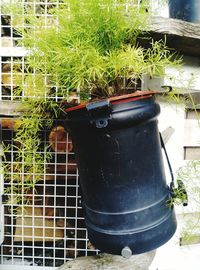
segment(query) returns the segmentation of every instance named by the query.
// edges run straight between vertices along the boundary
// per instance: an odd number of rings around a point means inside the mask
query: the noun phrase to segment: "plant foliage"
[[[14,5],[8,7],[9,12],[11,12],[13,24],[22,37],[21,45],[27,49],[27,53],[24,80],[16,91],[16,96],[20,95],[23,102],[23,108],[20,120],[20,127],[16,132],[16,140],[18,147],[17,165],[15,169],[19,173],[17,179],[14,180],[18,187],[19,194],[24,187],[31,187],[40,179],[48,154],[42,157],[39,153],[41,142],[39,134],[45,119],[49,124],[49,119],[58,115],[62,107],[58,101],[71,100],[78,97],[82,100],[93,98],[102,98],[121,94],[126,92],[136,82],[138,78],[142,79],[144,75],[157,76],[164,75],[165,68],[172,64],[173,56],[163,41],[157,41],[149,40],[149,46],[146,50],[138,44],[138,37],[148,30],[148,20],[150,15],[146,9],[146,3],[136,7],[133,0],[64,0],[57,4],[48,5],[48,10],[37,8],[29,2],[24,1],[23,9],[21,2],[16,0]],[[26,171],[26,177],[21,175]]]
[[[142,77],[147,74],[151,76],[159,76],[163,75],[166,67],[172,64],[172,60],[173,56],[163,41],[149,41],[149,48],[145,49],[138,45],[137,40],[138,36],[148,29],[148,25],[149,13],[146,12],[146,4],[141,4],[139,8],[132,1],[122,0],[101,0],[97,1],[89,0],[65,0],[57,6],[53,6],[49,11],[49,16],[45,18],[34,12],[31,7],[27,7],[24,16],[26,23],[24,29],[17,27],[24,37],[22,43],[31,53],[28,58],[28,64],[35,72],[49,77],[49,84],[59,87],[59,94],[64,97],[69,97],[70,92],[78,90],[82,98],[93,96],[103,97],[121,94],[128,83]],[[43,88],[40,92],[40,96],[48,89]]]

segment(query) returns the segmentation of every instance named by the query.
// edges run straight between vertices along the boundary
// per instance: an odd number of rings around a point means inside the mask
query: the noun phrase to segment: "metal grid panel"
[[[82,210],[80,203],[79,178],[78,173],[74,159],[74,153],[70,146],[71,142],[69,136],[63,129],[64,124],[62,119],[54,119],[53,125],[50,129],[46,129],[44,124],[44,129],[41,133],[43,148],[40,149],[41,154],[45,156],[45,145],[48,145],[53,133],[54,142],[51,149],[51,158],[49,162],[44,164],[44,173],[37,182],[35,188],[31,188],[27,191],[23,185],[23,180],[27,175],[25,165],[21,175],[21,191],[16,198],[14,190],[19,183],[14,180],[20,176],[15,172],[16,160],[16,150],[14,141],[16,120],[18,116],[14,111],[21,97],[28,93],[17,93],[19,80],[26,88],[26,57],[27,51],[19,47],[20,37],[13,26],[13,19],[9,13],[9,11],[4,9],[4,4],[10,1],[2,0],[0,6],[1,24],[0,31],[1,35],[0,44],[0,73],[1,77],[0,92],[0,100],[1,104],[0,113],[1,138],[5,146],[11,146],[5,153],[6,159],[4,162],[8,169],[6,173],[4,188],[7,193],[6,199],[4,205],[5,210],[4,217],[4,241],[0,248],[0,269],[11,269],[11,265],[21,265],[24,269],[28,266],[33,269],[36,266],[44,268],[49,266],[53,268],[61,265],[66,261],[77,257],[90,255],[99,253],[88,241],[87,232],[85,228]],[[14,1],[20,3],[21,7],[28,5],[40,16],[48,20],[48,8],[53,5],[59,5],[59,0],[45,0],[41,1],[33,0],[28,1],[24,0],[18,1]],[[127,7],[130,2],[139,5],[140,1],[128,1]],[[60,130],[64,136],[61,141],[59,134]],[[55,92],[55,101],[63,98],[58,97]],[[33,77],[38,75],[33,72]],[[23,22],[21,27],[24,27]]]
[[[5,209],[4,220],[4,241],[0,248],[0,263],[4,268],[7,265],[14,265],[52,267],[56,267],[61,265],[66,261],[81,255],[97,254],[97,251],[89,244],[83,218],[82,209],[80,205],[79,182],[73,151],[61,151],[58,146],[64,144],[64,148],[71,143],[66,132],[62,129],[63,125],[63,120],[54,119],[51,130],[44,129],[41,133],[43,144],[43,148],[40,149],[42,155],[45,155],[44,145],[49,144],[50,134],[54,134],[54,143],[51,149],[51,159],[48,163],[44,164],[44,175],[40,176],[41,180],[37,182],[36,186],[27,190],[22,184],[20,193],[16,196],[15,189],[19,183],[15,181],[19,174],[15,170],[15,166],[17,166],[15,145],[14,140],[16,119],[17,115],[13,114],[12,106],[14,101],[20,101],[20,98],[27,93],[17,93],[18,83],[22,84],[26,89],[26,52],[23,48],[17,47],[21,38],[12,26],[12,17],[8,14],[4,14],[4,8],[1,4],[1,63],[0,67],[1,79],[0,95],[1,103],[6,104],[1,110],[1,115],[0,119],[2,140],[5,145],[11,147],[5,153],[6,158],[5,162],[9,169],[6,173],[6,178],[4,187],[7,194],[4,205]],[[29,5],[40,16],[44,16],[46,21],[48,18],[48,7],[59,3],[56,1],[21,1],[22,6]],[[61,129],[64,135],[64,142],[59,140],[56,134]],[[25,167],[20,175],[22,182],[27,175]],[[33,78],[38,75],[33,70]],[[54,97],[58,100],[57,96]]]
[[[5,154],[7,157],[6,164],[10,164],[10,172],[7,172],[7,176],[5,182],[5,190],[10,190],[7,192],[7,199],[5,205],[5,212],[4,216],[5,222],[5,229],[4,242],[1,246],[1,264],[15,264],[17,262],[23,265],[28,264],[42,266],[58,266],[62,264],[67,260],[80,256],[95,254],[97,251],[89,244],[85,227],[82,209],[80,204],[79,181],[73,152],[63,152],[56,148],[59,144],[63,144],[63,140],[59,141],[55,137],[55,143],[51,153],[52,157],[50,161],[44,165],[45,174],[40,176],[41,180],[37,182],[36,186],[27,190],[22,184],[21,191],[16,198],[15,190],[16,185],[20,184],[14,180],[20,176],[15,171],[16,160],[15,159],[15,148],[11,147]],[[15,118],[11,118],[1,117],[2,127],[2,138],[5,145],[9,144],[13,145]],[[62,120],[54,120],[54,129],[48,130],[43,130],[42,134],[45,144],[49,142],[50,134],[55,133],[61,129],[62,125]],[[66,132],[65,146],[71,143]],[[24,169],[21,179],[27,175]]]

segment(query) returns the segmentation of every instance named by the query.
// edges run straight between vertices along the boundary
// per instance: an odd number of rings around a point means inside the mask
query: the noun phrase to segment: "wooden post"
[[[153,251],[137,255],[135,255],[128,259],[124,258],[121,256],[119,256],[108,254],[103,253],[95,256],[81,257],[78,258],[68,262],[61,266],[58,270],[68,270],[66,269],[75,270],[90,270],[88,269],[97,270],[114,270],[118,269],[129,270],[148,270],[148,268],[152,262],[155,256],[156,251],[154,249]]]

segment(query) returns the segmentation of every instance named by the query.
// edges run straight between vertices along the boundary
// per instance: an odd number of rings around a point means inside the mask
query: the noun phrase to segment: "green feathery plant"
[[[36,73],[50,74],[51,82],[59,87],[62,96],[67,97],[70,91],[79,90],[81,97],[98,96],[99,98],[121,94],[126,85],[124,85],[124,77],[128,81],[133,81],[138,78],[142,78],[146,74],[159,76],[164,75],[165,68],[172,64],[172,55],[168,49],[162,41],[158,42],[152,41],[149,49],[144,49],[137,44],[137,38],[147,27],[149,15],[141,6],[139,10],[135,7],[130,5],[126,12],[126,1],[103,0],[99,1],[86,0],[88,1],[66,0],[63,4],[50,11],[53,17],[58,19],[50,20],[44,29],[44,20],[39,17],[31,20],[32,27],[30,31],[23,33],[23,45],[32,51],[32,57],[29,58],[29,65],[35,69]]]
[[[26,23],[24,29],[19,25],[18,29],[23,35],[22,45],[32,52],[28,59],[28,65],[35,70],[36,73],[48,76],[50,80],[49,84],[58,86],[60,95],[65,98],[69,96],[70,92],[78,90],[81,98],[87,98],[98,95],[98,98],[121,94],[127,85],[124,85],[124,77],[126,82],[132,82],[139,78],[142,79],[144,75],[157,76],[164,76],[165,68],[172,64],[173,56],[163,41],[150,41],[150,49],[145,49],[137,44],[137,38],[144,31],[148,29],[148,23],[149,13],[146,12],[146,4],[141,4],[140,8],[131,5],[132,1],[101,0],[97,1],[87,0],[88,1],[69,0],[65,0],[56,7],[52,7],[49,11],[49,17],[40,16],[34,13],[31,7],[26,9],[26,13],[21,15],[23,15]],[[45,91],[39,87],[38,91]],[[42,82],[39,86],[43,87]]]
[[[56,116],[58,107],[56,103],[50,103],[43,99],[24,99],[20,107],[21,115],[15,122],[16,134],[13,141],[13,145],[11,146],[4,147],[4,153],[9,155],[10,151],[13,151],[15,158],[11,163],[5,160],[4,173],[4,178],[7,183],[6,186],[5,193],[10,195],[8,199],[10,203],[23,205],[28,202],[31,197],[30,195],[35,189],[35,184],[39,181],[44,180],[44,173],[46,169],[45,166],[51,158],[51,153],[49,150],[50,145],[45,145],[42,141],[41,130],[50,130],[53,120]]]
[[[16,92],[16,98],[21,95],[23,107],[20,119],[20,126],[17,130],[15,140],[18,147],[17,165],[15,169],[18,173],[17,180],[20,190],[25,187],[32,187],[40,178],[44,169],[45,159],[49,155],[40,156],[40,150],[41,142],[39,136],[45,119],[50,124],[49,119],[57,116],[62,109],[61,102],[65,100],[69,101],[80,96],[80,100],[89,100],[93,98],[103,98],[126,93],[138,78],[142,79],[144,75],[157,76],[164,76],[166,67],[177,64],[179,60],[174,60],[174,56],[166,46],[165,42],[149,40],[149,48],[145,49],[139,45],[137,40],[139,36],[148,30],[148,20],[150,16],[146,9],[146,2],[138,7],[133,5],[134,1],[120,0],[64,0],[56,4],[49,5],[48,14],[41,8],[37,9],[29,2],[24,1],[24,6],[17,0],[13,6],[9,5],[8,9],[12,16],[12,22],[16,29],[22,36],[21,45],[27,49],[26,66],[23,82]],[[26,177],[21,175],[26,171]]]

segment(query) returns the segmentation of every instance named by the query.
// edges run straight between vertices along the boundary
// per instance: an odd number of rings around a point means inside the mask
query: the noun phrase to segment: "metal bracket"
[[[183,206],[187,206],[188,204],[188,197],[187,193],[186,188],[182,180],[178,179],[177,182],[177,187],[172,183],[171,182],[170,189],[171,197],[174,198],[178,198],[180,199]]]
[[[95,123],[96,127],[99,128],[104,128],[108,125],[108,121],[111,117],[111,108],[109,100],[102,100],[104,101],[93,102],[86,105],[86,108],[91,118],[90,123]]]

